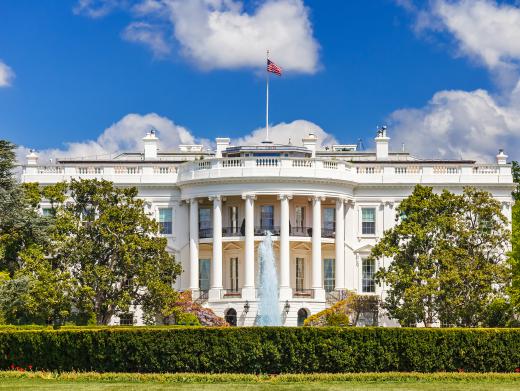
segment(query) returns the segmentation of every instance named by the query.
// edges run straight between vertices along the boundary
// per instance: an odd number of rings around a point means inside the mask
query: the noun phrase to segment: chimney
[[[302,141],[304,147],[311,151],[312,155],[313,158],[317,157],[316,156],[317,136],[314,133],[310,132],[308,136],[303,138]]]
[[[222,158],[222,152],[226,150],[226,148],[230,146],[230,138],[216,138],[216,148],[215,157],[218,158]]]
[[[390,138],[388,137],[386,132],[387,128],[386,126],[382,126],[377,132],[377,136],[375,137],[376,149],[376,160],[383,160],[388,159],[389,153],[389,142]]]
[[[27,163],[28,166],[35,166],[38,164],[38,160],[39,156],[37,154],[35,150],[31,149],[28,155],[26,155]]]
[[[158,143],[158,138],[156,137],[156,133],[154,129],[153,129],[143,138],[144,146],[144,159],[147,160],[157,159]]]
[[[507,164],[507,159],[508,157],[509,156],[504,153],[503,149],[499,149],[499,153],[496,156],[496,163],[500,165],[504,165]]]

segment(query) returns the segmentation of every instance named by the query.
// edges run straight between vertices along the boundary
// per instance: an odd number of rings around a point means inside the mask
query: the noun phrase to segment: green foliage
[[[20,254],[34,246],[45,245],[48,241],[50,224],[49,220],[39,215],[37,210],[38,202],[37,193],[32,185],[21,186],[16,182],[13,172],[15,165],[15,145],[5,140],[0,140],[0,271],[7,271],[12,277],[19,268],[20,262]]]
[[[62,183],[44,188],[41,194],[52,203],[54,219],[52,262],[55,270],[69,270],[74,291],[72,302],[77,312],[76,321],[87,322],[94,313],[97,324],[107,324],[112,316],[129,311],[130,305],[142,305],[149,322],[153,322],[156,315],[170,316],[177,295],[173,288],[173,283],[181,270],[180,266],[166,250],[166,238],[158,237],[159,228],[157,223],[146,214],[144,201],[137,197],[137,188],[117,188],[111,182],[94,180],[73,180],[67,185]]]
[[[119,388],[115,385],[106,383],[134,383],[130,389],[137,389],[152,385],[155,390],[153,383],[168,383],[180,386],[187,384],[213,384],[217,385],[228,384],[228,388],[233,386],[238,387],[237,383],[274,385],[279,384],[285,390],[297,388],[289,388],[291,383],[294,387],[303,387],[307,389],[307,383],[343,383],[348,382],[365,384],[355,384],[357,389],[361,389],[368,384],[366,389],[374,390],[374,382],[383,383],[406,383],[403,387],[408,389],[409,385],[415,385],[434,382],[443,382],[439,386],[445,389],[447,383],[459,383],[456,389],[460,391],[462,385],[468,385],[467,389],[477,386],[491,388],[505,382],[513,382],[518,381],[518,374],[510,373],[445,372],[435,373],[397,372],[376,373],[350,373],[276,374],[200,373],[133,373],[65,372],[21,371],[0,371],[0,378],[6,382],[10,380],[43,380],[48,388],[51,382],[56,386],[73,381],[79,387],[88,382],[88,389],[98,385],[94,382],[99,382],[99,389]],[[350,389],[354,384],[343,385],[343,388]],[[337,388],[341,388],[341,384],[336,384]],[[222,386],[214,389],[223,390]],[[14,387],[21,386],[17,382]],[[203,390],[209,390],[206,385]]]
[[[509,241],[506,217],[502,214],[500,205],[489,193],[468,187],[460,196],[444,191],[440,194],[435,194],[432,188],[417,185],[412,195],[402,201],[396,211],[397,216],[404,216],[395,227],[385,232],[384,236],[372,250],[371,257],[375,259],[394,258],[389,266],[381,268],[376,277],[379,283],[385,284],[387,293],[383,306],[389,314],[403,325],[413,325],[421,323],[428,327],[437,322],[446,325],[475,327],[483,324],[486,314],[486,307],[497,297],[503,296],[505,286],[510,278],[510,270],[504,261]]]
[[[175,316],[177,325],[194,326],[200,326],[200,324],[199,320],[195,314],[186,312],[181,312]]]
[[[151,328],[110,328],[41,330],[0,330],[0,368],[9,368],[11,364],[25,368],[30,364],[34,370],[65,371],[134,372],[265,373],[317,373],[409,371],[422,372],[448,371],[485,372],[514,372],[520,361],[520,329],[436,329],[414,328],[329,327],[321,328],[307,327],[295,328],[277,327],[245,328],[155,327]]]
[[[513,197],[515,201],[516,201],[520,200],[520,166],[518,162],[516,161],[512,161],[512,165],[511,169],[514,183],[518,184],[517,185],[516,189],[512,192]]]

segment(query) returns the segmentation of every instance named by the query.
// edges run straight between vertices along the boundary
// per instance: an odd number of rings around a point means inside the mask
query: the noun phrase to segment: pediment
[[[354,250],[354,253],[367,253],[371,252],[371,251],[374,246],[370,244],[367,244]]]
[[[311,250],[311,246],[309,243],[303,242],[297,242],[292,248],[292,249],[297,250],[305,250],[309,251]]]
[[[242,247],[235,242],[228,242],[224,244],[223,245],[223,249],[227,251],[232,250],[240,250],[241,248]]]

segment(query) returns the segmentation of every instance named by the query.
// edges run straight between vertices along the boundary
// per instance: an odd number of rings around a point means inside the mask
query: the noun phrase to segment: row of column
[[[290,281],[290,223],[289,200],[293,197],[285,194],[279,195],[280,205],[280,297],[291,294]],[[245,203],[245,247],[243,297],[249,292],[254,298],[255,279],[254,272],[255,268],[254,235],[254,207],[255,195],[249,194],[243,196]],[[323,290],[321,235],[321,203],[324,197],[314,196],[312,200],[313,209],[312,228],[312,271],[311,286],[315,293],[315,297],[320,295]],[[222,200],[220,196],[210,197],[213,202],[213,252],[210,288],[215,289],[222,289]],[[337,199],[335,215],[336,220],[335,237],[335,269],[336,289],[345,289],[344,272],[344,245],[345,241],[344,222],[345,212],[343,199]],[[199,238],[199,219],[198,202],[195,198],[190,203],[190,289],[195,290],[199,289],[199,250],[198,246]]]

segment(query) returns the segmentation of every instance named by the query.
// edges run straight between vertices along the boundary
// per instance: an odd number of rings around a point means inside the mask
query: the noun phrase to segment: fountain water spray
[[[282,325],[279,307],[279,294],[278,277],[272,243],[271,233],[268,230],[264,239],[259,246],[259,262],[260,266],[259,297],[260,295],[258,325],[263,326],[278,326]]]

